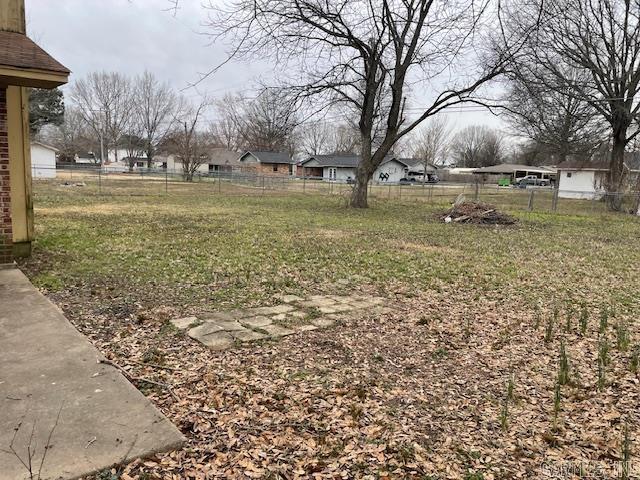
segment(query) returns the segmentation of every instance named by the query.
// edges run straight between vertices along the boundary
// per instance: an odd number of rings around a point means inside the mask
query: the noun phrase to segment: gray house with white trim
[[[360,156],[351,154],[337,154],[333,155],[318,155],[312,156],[303,161],[298,165],[297,170],[298,175],[310,178],[316,178],[330,181],[349,182],[355,180],[356,169],[360,162]],[[374,182],[395,183],[406,177],[409,170],[409,165],[403,161],[394,157],[387,157],[375,171],[372,179]]]

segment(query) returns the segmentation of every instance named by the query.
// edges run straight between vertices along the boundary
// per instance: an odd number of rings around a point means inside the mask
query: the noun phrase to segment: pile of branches
[[[474,224],[497,225],[511,225],[517,222],[515,218],[507,214],[498,211],[495,206],[481,202],[461,201],[463,202],[456,202],[453,207],[440,217],[446,223],[465,223]]]

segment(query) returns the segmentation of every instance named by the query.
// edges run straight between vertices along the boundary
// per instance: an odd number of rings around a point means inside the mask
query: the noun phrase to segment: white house
[[[56,157],[57,149],[48,145],[36,141],[32,141],[30,146],[32,173],[32,177],[41,179],[46,178],[56,178]]]
[[[563,162],[557,166],[559,178],[559,187],[558,196],[564,198],[591,199],[599,199],[604,195],[608,170],[609,172],[609,160],[606,155],[587,160],[575,159],[570,159]],[[636,153],[625,153],[624,167],[632,180],[630,186],[635,187],[635,180],[640,172],[640,156]]]
[[[301,162],[298,166],[297,171],[298,175],[314,178],[319,178],[328,181],[350,182],[355,180],[355,173],[360,160],[359,155],[345,154],[346,155],[337,154],[335,155],[318,155],[312,156]],[[407,176],[409,168],[409,164],[400,159],[393,157],[387,157],[374,173],[372,179],[374,182],[387,183],[396,183]]]
[[[238,157],[238,153],[222,148],[212,148],[207,153],[207,160],[197,167],[196,171],[201,174],[212,173],[227,173],[239,171],[243,166]],[[169,155],[160,155],[154,156],[154,167],[174,173],[182,174],[183,170],[182,164],[176,155],[171,154]]]

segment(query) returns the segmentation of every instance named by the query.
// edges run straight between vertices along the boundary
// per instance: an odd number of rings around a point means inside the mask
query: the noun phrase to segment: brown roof
[[[609,161],[606,159],[600,156],[595,158],[571,158],[564,161],[557,165],[557,170],[598,170],[609,171]]]
[[[608,171],[610,167],[610,153],[608,152],[595,156],[591,159],[579,158],[571,158],[561,163],[556,167],[560,170],[587,170]],[[633,172],[636,172],[640,171],[640,152],[624,152],[624,164],[626,168]]]
[[[22,69],[33,69],[69,75],[70,71],[41,48],[25,35],[18,33],[6,31],[0,31],[0,66]]]

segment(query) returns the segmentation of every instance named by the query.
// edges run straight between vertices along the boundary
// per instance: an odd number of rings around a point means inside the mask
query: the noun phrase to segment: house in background
[[[278,152],[254,151],[247,151],[241,155],[238,159],[243,171],[254,173],[262,175],[291,176],[296,174],[296,166],[292,158],[288,153]]]
[[[30,147],[31,159],[32,177],[41,179],[48,178],[56,178],[56,157],[57,149],[51,146],[36,141],[32,141]]]
[[[240,171],[243,165],[238,157],[238,153],[233,151],[222,148],[212,148],[209,153],[209,159],[207,163],[207,170],[211,173],[228,173]]]
[[[609,157],[605,155],[586,160],[576,159],[569,159],[561,163],[557,167],[559,177],[558,196],[563,198],[586,199],[599,199],[604,195],[609,167]],[[625,153],[624,167],[627,171],[630,188],[636,189],[638,178],[640,174],[640,153]]]
[[[233,151],[222,148],[213,148],[206,152],[206,158],[201,165],[197,168],[197,172],[201,174],[229,173],[240,171],[243,165],[238,158],[238,153]],[[182,173],[183,169],[180,159],[173,153],[168,155],[155,155],[153,163],[155,168],[161,169],[173,173]]]
[[[298,166],[298,174],[307,177],[316,178],[331,181],[349,182],[355,180],[356,170],[360,162],[360,156],[351,154],[336,154],[334,155],[318,155],[312,156],[301,162]],[[381,182],[396,183],[407,177],[411,165],[417,164],[420,160],[399,159],[395,157],[387,157],[375,171],[372,178],[373,182]]]

